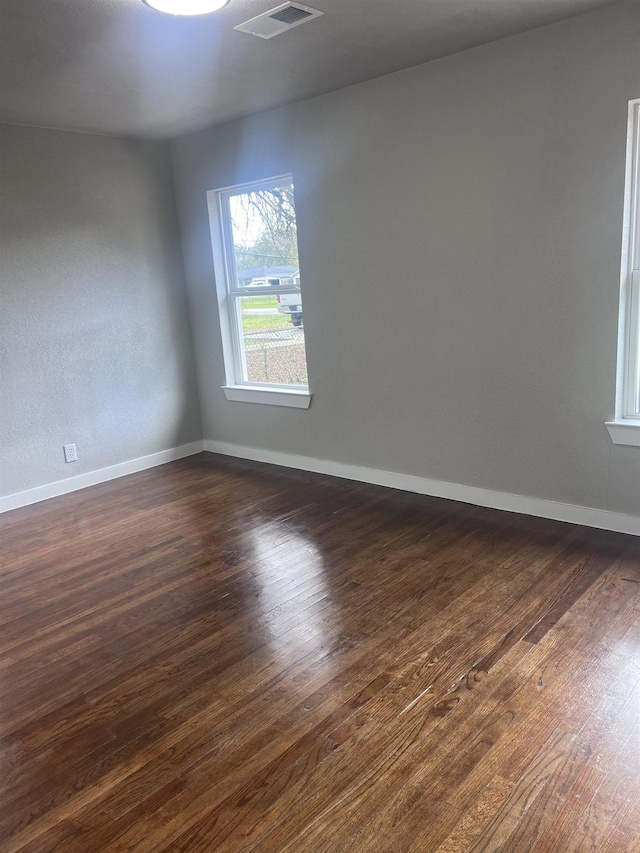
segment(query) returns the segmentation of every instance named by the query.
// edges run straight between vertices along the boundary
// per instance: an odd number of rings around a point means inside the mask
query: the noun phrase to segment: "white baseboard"
[[[169,449],[93,471],[88,472],[0,498],[0,513],[28,505],[78,490],[192,455],[204,451],[204,442],[200,440],[192,443]]]
[[[110,466],[0,498],[0,513],[28,505],[137,472],[198,453],[204,450],[229,456],[258,461],[416,493],[449,499],[486,507],[530,515],[640,536],[640,517],[611,512],[606,510],[529,497],[398,473],[297,455],[246,447],[212,440],[195,442]]]
[[[640,517],[616,513],[605,510],[519,495],[381,470],[368,468],[309,457],[234,445],[229,443],[206,439],[203,446],[206,451],[349,479],[411,492],[449,499],[481,506],[635,535],[640,535]]]

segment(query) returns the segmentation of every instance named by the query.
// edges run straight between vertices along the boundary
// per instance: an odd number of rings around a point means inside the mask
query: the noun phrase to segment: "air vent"
[[[268,15],[269,18],[284,24],[289,24],[289,25],[300,22],[309,17],[312,16],[312,12],[292,5],[290,5],[279,11]]]
[[[276,7],[237,26],[233,29],[265,39],[269,39],[276,35],[287,31],[296,26],[323,15],[325,13],[297,3],[288,2]]]

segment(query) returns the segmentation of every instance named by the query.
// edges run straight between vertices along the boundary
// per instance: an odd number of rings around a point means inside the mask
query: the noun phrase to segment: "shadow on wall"
[[[167,145],[107,137],[7,126],[3,130],[2,205],[0,211],[3,263],[1,328],[3,372],[2,381],[3,437],[0,461],[4,493],[9,494],[187,443],[203,437]],[[79,463],[65,466],[60,449],[67,442],[78,444]]]

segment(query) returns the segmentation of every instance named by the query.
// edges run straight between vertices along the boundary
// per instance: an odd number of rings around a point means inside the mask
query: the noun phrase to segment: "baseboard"
[[[640,517],[616,513],[600,509],[507,493],[426,478],[284,453],[240,446],[213,440],[204,440],[204,447],[206,451],[308,471],[325,474],[351,480],[389,487],[401,490],[459,501],[476,505],[635,535],[640,535]]]
[[[191,443],[79,475],[0,498],[0,513],[35,503],[199,453],[205,450],[210,452],[324,474],[350,480],[384,486],[406,491],[454,500],[481,506],[577,524],[640,536],[640,517],[611,512],[606,510],[529,497],[387,471],[297,455],[241,446],[212,440]]]
[[[104,468],[92,471],[0,498],[0,513],[1,513],[85,488],[195,454],[203,451],[204,447],[203,441],[197,441],[191,443],[120,463]]]

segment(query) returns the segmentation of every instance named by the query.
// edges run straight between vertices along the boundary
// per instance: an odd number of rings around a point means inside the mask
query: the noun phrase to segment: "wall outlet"
[[[75,443],[63,445],[65,460],[68,463],[78,461],[77,451]]]

